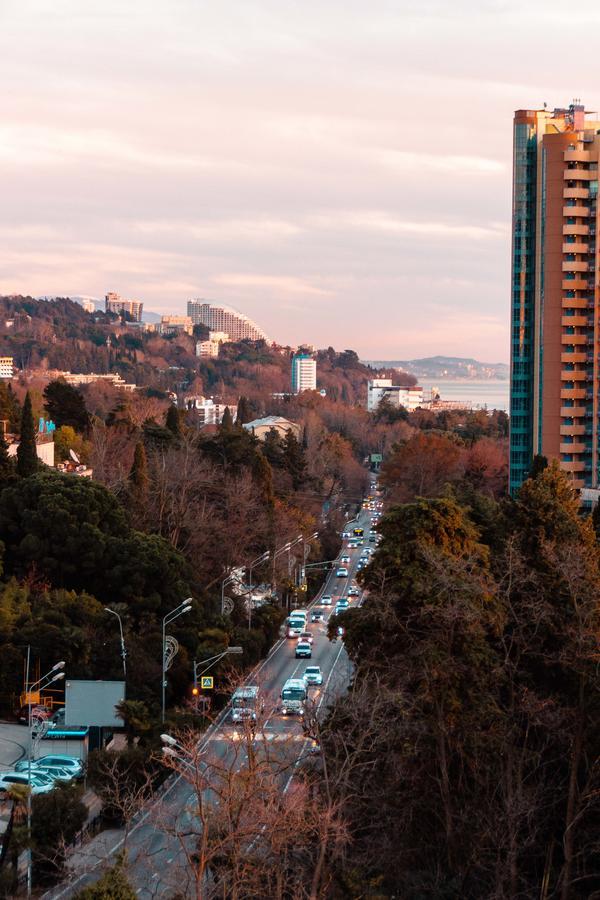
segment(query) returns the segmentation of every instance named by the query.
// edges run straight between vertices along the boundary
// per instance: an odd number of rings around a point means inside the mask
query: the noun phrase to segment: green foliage
[[[49,417],[58,427],[65,426],[71,426],[76,432],[85,433],[90,427],[90,418],[82,395],[76,388],[61,379],[57,379],[48,383],[43,392],[45,409]]]
[[[291,477],[294,490],[297,490],[305,483],[307,475],[307,468],[305,454],[303,449],[292,430],[289,428],[283,442],[282,462]]]
[[[0,422],[4,421],[8,423],[8,431],[13,432],[17,431],[20,423],[21,415],[21,410],[20,405],[12,389],[11,384],[3,380],[0,380]]]
[[[70,450],[74,450],[82,462],[87,462],[90,450],[90,446],[88,442],[69,425],[65,425],[57,428],[54,434],[55,458],[58,461],[70,460]]]
[[[233,419],[229,407],[226,407],[221,421],[220,430],[223,432],[227,432],[231,430],[233,426]]]
[[[146,454],[143,443],[138,442],[135,447],[133,464],[129,476],[130,493],[139,501],[143,501],[148,491],[149,482],[147,461]]]
[[[63,866],[65,853],[64,847],[73,841],[78,832],[83,828],[87,818],[87,808],[83,800],[83,787],[73,782],[57,783],[51,793],[34,796],[32,800],[32,832],[34,867],[37,876],[43,880],[59,873]]]
[[[21,416],[19,445],[17,449],[17,469],[18,475],[22,478],[26,478],[36,473],[39,468],[39,462],[36,449],[36,435],[30,394],[28,390],[25,399]]]
[[[530,478],[535,478],[543,472],[548,466],[548,458],[540,454],[536,454],[533,458],[531,467],[529,475]]]
[[[135,738],[142,738],[150,732],[153,723],[148,708],[143,702],[134,700],[123,700],[116,708],[118,714],[123,720],[127,737],[128,746],[132,748]]]
[[[104,873],[96,883],[81,890],[74,896],[74,900],[137,900],[137,895],[127,878],[125,871],[126,861],[125,857],[120,857],[116,865]]]
[[[166,417],[165,426],[173,435],[174,437],[179,438],[181,435],[181,418],[178,409],[172,403],[168,409]]]
[[[245,396],[241,396],[239,399],[237,409],[236,422],[238,425],[242,425],[252,420],[252,415],[249,402]]]

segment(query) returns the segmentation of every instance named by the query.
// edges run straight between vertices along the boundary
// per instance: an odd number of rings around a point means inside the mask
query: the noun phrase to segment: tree
[[[150,716],[149,711],[145,703],[134,700],[122,700],[116,708],[118,716],[124,721],[127,738],[128,747],[133,747],[135,738],[141,738],[150,731],[152,724],[152,720]]]
[[[37,454],[35,427],[32,410],[31,398],[28,390],[25,399],[22,411],[19,444],[17,451],[17,471],[20,477],[25,478],[34,474],[39,470],[39,462]]]
[[[292,429],[288,429],[283,442],[283,464],[292,478],[292,485],[295,491],[306,481],[306,461],[304,452]]]
[[[181,436],[181,421],[179,412],[175,405],[171,404],[168,409],[166,417],[165,426],[177,439]]]
[[[58,427],[69,426],[81,433],[87,433],[90,425],[90,417],[82,395],[76,388],[61,379],[57,379],[46,386],[43,393],[45,409],[49,417]]]
[[[20,422],[21,414],[21,409],[18,401],[13,391],[11,384],[3,380],[0,380],[0,422],[8,422],[8,431],[12,432],[17,430]]]
[[[460,447],[451,439],[437,434],[420,432],[396,448],[394,452],[384,463],[381,470],[381,483],[389,492],[392,502],[409,502],[416,497],[432,497],[439,496],[445,484],[460,477],[462,466],[462,455]]]
[[[147,495],[149,483],[147,459],[145,450],[142,442],[137,442],[135,449],[134,458],[129,477],[130,494],[139,502],[143,502]]]
[[[233,420],[232,415],[228,406],[226,406],[223,415],[220,426],[220,429],[223,433],[231,430],[233,426]]]
[[[2,433],[0,431],[0,485],[8,479],[13,473],[13,465],[8,453],[8,445]]]
[[[252,420],[252,415],[248,400],[245,396],[240,396],[238,403],[236,421],[238,425],[242,425]]]
[[[548,460],[545,456],[540,454],[536,454],[533,458],[529,474],[529,478],[535,478],[543,472],[548,466]]]
[[[34,864],[36,875],[44,877],[57,874],[62,868],[64,862],[66,845],[72,842],[76,835],[83,827],[87,819],[88,811],[83,799],[83,787],[72,783],[57,783],[51,793],[34,796],[32,800],[32,837],[34,848]]]
[[[125,874],[126,860],[125,856],[120,856],[116,865],[105,872],[96,883],[78,892],[75,896],[75,900],[137,900],[137,895]]]

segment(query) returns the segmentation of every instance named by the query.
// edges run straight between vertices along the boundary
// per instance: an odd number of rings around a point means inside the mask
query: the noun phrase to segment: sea
[[[485,408],[502,410],[508,412],[509,406],[509,390],[510,384],[508,380],[465,380],[437,379],[439,380],[419,379],[418,384],[424,388],[424,398],[428,398],[432,388],[436,388],[442,400],[455,401],[467,401],[474,409]]]

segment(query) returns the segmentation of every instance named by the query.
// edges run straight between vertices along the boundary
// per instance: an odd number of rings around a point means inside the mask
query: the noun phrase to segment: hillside
[[[507,380],[509,376],[509,366],[504,363],[491,363],[483,362],[470,358],[460,358],[439,355],[432,357],[408,360],[382,361],[365,361],[365,364],[375,369],[383,369],[390,368],[402,370],[413,375],[418,379],[436,379],[441,381],[445,379],[474,379]]]

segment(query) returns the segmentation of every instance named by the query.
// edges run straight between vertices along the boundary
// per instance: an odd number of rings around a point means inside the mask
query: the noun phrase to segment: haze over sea
[[[480,408],[485,406],[489,409],[494,409],[509,411],[509,380],[471,380],[419,379],[418,383],[423,387],[425,397],[428,397],[432,387],[436,387],[442,400],[457,401],[466,401],[472,404],[473,408]]]

